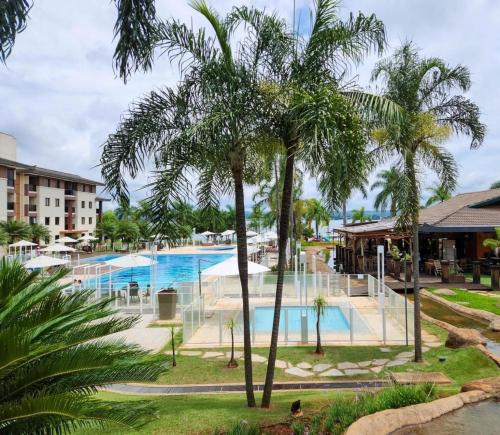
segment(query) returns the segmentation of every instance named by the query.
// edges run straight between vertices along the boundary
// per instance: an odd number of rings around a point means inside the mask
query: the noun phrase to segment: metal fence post
[[[386,344],[387,337],[386,336],[387,332],[386,331],[386,312],[385,307],[382,307],[382,317],[383,335],[383,343]]]
[[[218,312],[219,334],[219,345],[222,345],[223,338],[222,335],[223,330],[222,319],[222,312],[220,311]]]
[[[354,341],[354,335],[353,316],[353,308],[351,305],[349,308],[349,315],[350,333],[350,341],[352,345]]]
[[[351,295],[351,286],[350,275],[347,275],[347,292],[348,290],[347,294],[349,298]]]
[[[327,296],[330,296],[330,275],[331,274],[327,273]]]
[[[253,309],[250,313],[251,320],[252,336],[252,344],[255,344],[256,337],[256,333],[255,316],[255,309]]]
[[[285,342],[287,345],[288,341],[288,337],[289,333],[288,326],[288,308],[285,308]]]

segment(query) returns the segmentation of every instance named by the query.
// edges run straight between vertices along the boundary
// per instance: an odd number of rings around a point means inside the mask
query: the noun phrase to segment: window
[[[90,202],[89,200],[88,207],[90,209],[92,209],[92,205],[93,205],[91,200]]]
[[[92,222],[92,217],[89,217],[89,223],[91,226]]]
[[[81,208],[85,208],[85,201],[81,201]]]
[[[85,192],[86,192],[86,186],[84,183],[82,186],[82,191]]]
[[[60,180],[56,180],[56,187],[59,188],[60,188],[61,184]]]
[[[46,226],[50,225],[50,217],[45,217],[45,225],[48,225]]]
[[[55,200],[55,207],[59,207],[60,205],[60,200],[61,199],[57,198]]]
[[[81,224],[84,225],[85,223],[85,217],[81,217]]]
[[[45,198],[45,206],[48,206],[46,207],[50,206],[50,198]]]
[[[74,231],[75,227],[75,224],[72,224],[72,228]]]
[[[59,225],[60,223],[60,218],[59,217],[55,217],[55,225]]]
[[[55,235],[55,239],[56,241],[59,240],[60,236],[59,235]]]

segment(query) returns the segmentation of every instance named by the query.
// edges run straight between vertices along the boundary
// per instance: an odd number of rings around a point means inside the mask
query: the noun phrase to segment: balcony
[[[13,202],[7,202],[7,211],[14,211],[15,209],[15,203]]]
[[[71,207],[65,206],[64,210],[65,212],[65,214],[71,213],[74,214],[75,212],[75,207]]]
[[[65,189],[65,196],[75,196],[75,193],[74,189]]]
[[[35,204],[29,204],[28,207],[28,211],[31,212],[37,212],[37,205]]]
[[[37,186],[34,184],[28,184],[28,192],[35,192],[35,194],[37,190]]]
[[[15,180],[12,178],[8,178],[7,181],[7,187],[10,188],[14,188],[15,186]]]

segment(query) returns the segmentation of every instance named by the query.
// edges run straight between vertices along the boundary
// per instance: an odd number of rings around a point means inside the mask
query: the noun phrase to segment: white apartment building
[[[49,228],[52,242],[66,235],[77,238],[85,234],[92,235],[101,216],[103,198],[96,197],[96,187],[103,183],[83,178],[77,175],[24,164],[17,161],[16,142],[14,137],[0,132],[0,221],[11,220],[18,220],[26,222],[43,224]]]

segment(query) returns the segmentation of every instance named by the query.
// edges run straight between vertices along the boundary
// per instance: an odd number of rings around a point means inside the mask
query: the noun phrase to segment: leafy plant
[[[228,331],[229,329],[231,336],[231,354],[230,359],[227,366],[229,368],[234,368],[238,367],[238,364],[234,356],[234,330],[236,326],[236,323],[233,317],[227,321],[225,326]]]
[[[324,354],[323,349],[321,344],[320,327],[320,318],[324,315],[325,309],[328,305],[327,301],[321,296],[319,296],[314,299],[313,304],[314,309],[317,318],[316,323],[317,342],[315,352],[317,354]]]
[[[0,227],[4,232],[7,236],[9,245],[17,241],[22,240],[26,240],[31,238],[31,230],[29,224],[22,221],[10,220],[6,221],[0,222]]]
[[[323,257],[325,264],[328,264],[331,256],[331,252],[330,249],[327,249],[323,250]]]
[[[175,329],[173,326],[170,328],[171,336],[171,340],[172,358],[172,366],[175,367],[176,367],[177,363],[176,362],[176,358],[175,339]]]
[[[133,406],[117,401],[96,400],[93,396],[100,387],[115,383],[127,382],[154,381],[167,365],[167,361],[163,355],[153,355],[136,346],[105,336],[130,328],[139,318],[120,316],[113,308],[113,299],[95,301],[92,290],[65,294],[66,285],[58,284],[68,271],[62,270],[47,278],[40,278],[38,271],[29,273],[19,262],[8,262],[4,259],[0,264],[0,433],[63,433],[79,427],[102,427],[109,422],[130,428],[138,426],[154,413],[149,403],[134,402]]]
[[[488,248],[494,251],[497,258],[500,254],[500,227],[495,228],[495,230],[497,239],[485,239],[483,242],[483,246]]]
[[[252,424],[246,421],[240,421],[231,428],[227,433],[227,435],[257,435],[261,432],[258,426],[254,424]],[[221,432],[216,431],[216,434],[220,434]]]
[[[399,261],[400,259],[401,254],[399,249],[397,245],[393,244],[391,247],[390,252],[390,254],[393,260],[395,260]]]

